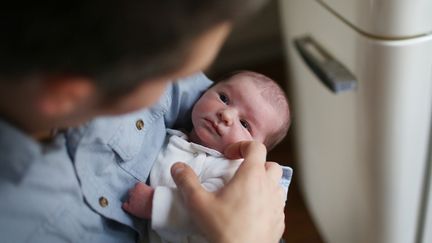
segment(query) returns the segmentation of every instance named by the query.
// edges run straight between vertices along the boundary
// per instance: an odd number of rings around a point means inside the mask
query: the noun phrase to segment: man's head
[[[28,89],[27,93],[44,97],[33,97],[32,103],[40,102],[52,106],[51,112],[57,114],[65,107],[74,112],[66,111],[58,116],[79,117],[81,112],[86,112],[85,120],[97,114],[120,113],[147,106],[156,100],[169,80],[186,76],[209,65],[229,31],[232,22],[251,13],[267,0],[190,0],[178,1],[142,0],[120,1],[79,0],[66,2],[52,1],[30,1],[13,3],[3,6],[0,15],[0,27],[3,38],[0,38],[0,84],[3,90],[11,90],[19,83],[19,91]],[[138,91],[149,91],[148,83],[157,83],[156,91],[152,97],[145,97]],[[56,121],[57,126],[63,127],[66,122]],[[55,102],[46,97],[55,94]],[[101,109],[102,104],[108,109]],[[33,111],[40,108],[33,106]],[[88,110],[97,111],[90,114]],[[38,113],[43,116],[44,110]],[[66,105],[65,98],[69,97]]]
[[[193,141],[217,150],[223,152],[227,146],[233,143],[245,140],[254,140],[264,143],[269,150],[271,149],[284,138],[288,130],[290,123],[290,113],[287,99],[282,89],[271,79],[261,74],[249,71],[241,71],[233,74],[219,82],[208,90],[198,101],[195,105],[192,112],[192,120],[194,128],[191,134],[191,138]]]

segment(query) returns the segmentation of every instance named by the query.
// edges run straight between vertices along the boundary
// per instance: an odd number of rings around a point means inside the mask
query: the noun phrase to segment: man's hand
[[[205,191],[201,186],[197,177],[189,166],[182,163],[176,163],[171,169],[174,180],[182,194],[186,205],[190,210],[192,219],[209,241],[218,243],[245,242],[278,242],[284,230],[284,191],[279,185],[282,173],[280,166],[271,162],[266,162],[266,147],[260,143],[248,141],[234,144],[225,151],[226,156],[233,159],[243,157],[244,161],[230,182],[218,192],[212,193]]]
[[[122,207],[124,210],[137,217],[145,219],[150,219],[152,211],[152,205],[154,190],[153,188],[141,182],[135,184],[134,188],[129,190],[129,195],[127,201],[123,203]]]

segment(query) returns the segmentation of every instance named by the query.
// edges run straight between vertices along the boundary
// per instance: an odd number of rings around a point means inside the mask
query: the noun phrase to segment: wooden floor
[[[275,161],[283,165],[288,165],[294,169],[293,180],[291,183],[287,203],[285,208],[286,224],[286,228],[282,239],[287,243],[323,243],[323,242],[314,224],[306,207],[301,193],[298,186],[298,174],[296,174],[296,160],[295,155],[293,134],[291,130],[282,143],[277,146],[274,150],[269,152],[268,157],[268,161]],[[220,70],[217,72],[209,73],[210,78],[216,77],[235,70],[249,70],[259,72],[275,80],[286,90],[288,81],[286,77],[287,70],[285,68],[284,57],[279,57],[273,59],[264,61],[255,65],[234,67],[229,70]]]
[[[285,220],[286,228],[283,237],[286,243],[321,243],[323,242],[307,210],[301,193],[298,186],[298,177],[296,173],[296,164],[295,157],[293,150],[292,138],[288,137],[285,141],[268,154],[268,161],[276,161],[284,165],[288,165],[294,169],[293,180],[291,183],[289,190],[287,203],[285,209]]]

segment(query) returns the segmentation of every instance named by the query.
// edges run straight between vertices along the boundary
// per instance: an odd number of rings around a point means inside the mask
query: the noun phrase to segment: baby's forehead
[[[229,78],[219,81],[216,85],[220,87],[234,88],[246,86],[255,88],[259,88],[258,84],[261,83],[252,77],[248,75],[242,74],[238,74]]]

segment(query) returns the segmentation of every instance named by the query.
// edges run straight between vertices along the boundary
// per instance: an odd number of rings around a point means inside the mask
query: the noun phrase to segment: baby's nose
[[[237,115],[237,111],[235,109],[229,108],[228,108],[221,110],[219,113],[219,117],[220,119],[225,125],[230,126],[233,124],[234,120]]]

